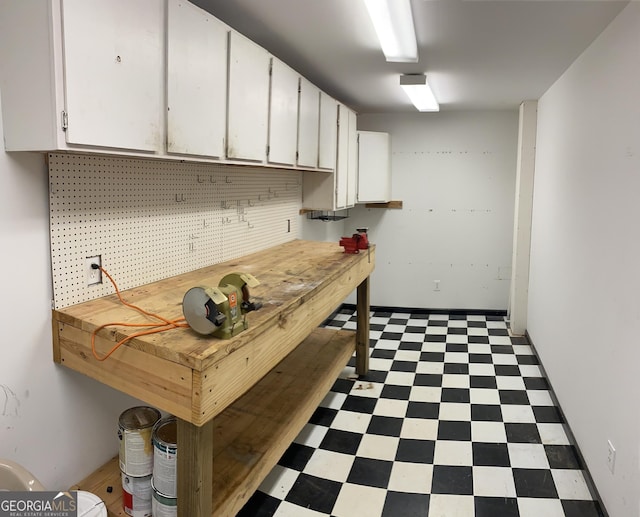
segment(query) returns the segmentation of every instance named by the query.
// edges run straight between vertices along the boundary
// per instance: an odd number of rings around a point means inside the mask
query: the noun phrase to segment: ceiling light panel
[[[364,0],[387,62],[418,62],[418,52],[410,0]]]
[[[400,84],[416,108],[422,112],[435,112],[439,111],[439,105],[427,82],[425,74],[407,74],[400,76]]]

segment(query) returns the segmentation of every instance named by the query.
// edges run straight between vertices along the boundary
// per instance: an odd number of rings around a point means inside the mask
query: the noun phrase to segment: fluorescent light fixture
[[[418,62],[418,52],[410,0],[364,0],[387,62]]]
[[[424,112],[435,112],[439,111],[439,105],[426,80],[426,75],[422,74],[406,74],[400,76],[400,85],[405,91],[412,102],[419,111]]]

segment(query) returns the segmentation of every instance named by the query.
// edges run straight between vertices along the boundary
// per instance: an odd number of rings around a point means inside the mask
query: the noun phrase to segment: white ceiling
[[[322,89],[360,113],[415,111],[398,84],[401,73],[426,73],[443,111],[454,109],[515,109],[522,100],[539,98],[610,22],[628,2],[611,0],[411,0],[419,50],[419,63],[387,63],[380,49],[370,20],[361,0],[192,0],[287,63]]]

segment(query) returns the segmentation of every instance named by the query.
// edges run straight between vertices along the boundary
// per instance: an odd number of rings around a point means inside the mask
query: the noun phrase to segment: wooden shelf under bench
[[[322,399],[355,351],[355,332],[323,329],[317,329],[280,363],[248,392],[213,419],[213,473],[212,504],[214,515],[233,516],[240,510],[307,422]],[[110,517],[125,517],[122,505],[119,464],[116,457],[79,483],[74,489],[85,490],[96,494],[106,503]],[[112,493],[106,490],[111,485]]]
[[[123,306],[114,294],[53,312],[54,360],[178,417],[178,517],[232,516],[242,507],[311,415],[355,350],[357,374],[367,374],[369,350],[369,276],[375,264],[375,246],[366,253],[348,255],[335,243],[296,240],[260,252],[122,292],[125,300],[170,319],[182,317],[181,303],[185,292],[194,285],[216,286],[221,278],[231,272],[249,272],[262,283],[251,291],[252,298],[263,302],[263,308],[246,316],[250,327],[227,341],[199,335],[188,328],[133,339],[102,363],[92,357],[91,332],[104,323],[141,321],[138,313]],[[357,288],[357,332],[329,331],[317,327]],[[111,502],[114,496],[98,489],[110,483],[119,498],[120,485],[117,461],[103,467],[79,485]],[[109,327],[97,333],[96,346],[102,354],[135,329]],[[118,500],[111,515],[121,515]]]

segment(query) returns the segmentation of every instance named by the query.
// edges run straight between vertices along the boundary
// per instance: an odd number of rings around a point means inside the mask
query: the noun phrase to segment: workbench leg
[[[213,419],[200,427],[177,418],[177,517],[211,517],[212,513],[213,427]]]
[[[356,375],[363,376],[368,374],[369,368],[370,318],[370,311],[369,276],[357,287],[357,321],[356,344]]]

